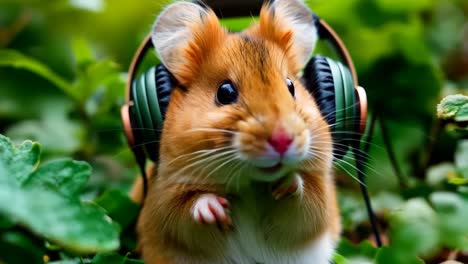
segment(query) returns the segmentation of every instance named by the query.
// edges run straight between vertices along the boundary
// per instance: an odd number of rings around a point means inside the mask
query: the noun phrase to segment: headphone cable
[[[368,135],[364,142],[364,154],[357,153],[359,149],[359,140],[352,149],[356,162],[356,170],[362,195],[364,200],[367,212],[375,239],[375,241],[378,247],[382,246],[381,238],[375,215],[373,210],[368,191],[367,186],[365,182],[364,168],[364,164],[368,161],[368,154],[370,143],[373,136],[376,119],[376,115],[373,114],[370,120]]]

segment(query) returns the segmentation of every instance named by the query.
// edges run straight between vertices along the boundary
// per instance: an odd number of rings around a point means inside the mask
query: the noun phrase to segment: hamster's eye
[[[235,88],[231,81],[224,81],[218,88],[215,100],[217,104],[222,105],[226,105],[231,104],[236,102],[238,97],[238,92]]]
[[[287,86],[289,91],[294,98],[295,96],[295,90],[293,82],[288,78],[287,77],[286,82]]]

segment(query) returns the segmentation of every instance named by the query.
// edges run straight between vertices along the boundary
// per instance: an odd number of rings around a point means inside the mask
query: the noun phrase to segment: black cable
[[[146,197],[148,186],[148,178],[146,172],[146,156],[142,147],[140,146],[135,146],[131,148],[133,152],[137,163],[141,172],[141,176],[143,179],[143,196],[142,203],[143,203]]]
[[[146,166],[145,167],[146,162],[141,163],[139,162],[138,161],[139,168],[140,168],[143,180],[143,196],[142,203],[143,203],[145,199],[147,194],[148,184],[148,179],[145,168]]]
[[[371,223],[372,228],[376,243],[378,247],[381,247],[382,245],[380,234],[377,224],[376,218],[371,204],[370,199],[365,181],[365,176],[363,172],[366,159],[367,159],[358,153],[357,154],[358,149],[354,147],[353,149],[353,153],[355,157],[356,163],[356,169],[358,178],[360,182],[359,184],[365,204],[369,219]]]
[[[388,128],[384,121],[381,117],[378,117],[381,130],[383,141],[385,145],[387,152],[389,158],[392,165],[394,171],[397,177],[401,189],[406,189],[407,185],[403,175],[403,173],[398,163],[395,152],[392,146],[390,136],[388,132]]]

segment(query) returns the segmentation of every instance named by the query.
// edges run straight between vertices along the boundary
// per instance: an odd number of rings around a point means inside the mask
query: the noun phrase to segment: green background
[[[370,147],[370,158],[365,171],[374,205],[387,247],[378,251],[367,241],[372,236],[357,183],[346,171],[354,172],[352,156],[336,164],[344,231],[337,258],[338,263],[439,263],[451,256],[461,262],[468,262],[468,190],[468,145],[466,139],[466,113],[457,119],[441,120],[437,115],[437,104],[447,95],[468,94],[468,0],[310,0],[306,3],[339,33],[349,50],[356,66],[361,84],[367,91],[371,116],[376,118],[375,134]],[[1,200],[0,219],[0,263],[41,263],[44,255],[50,260],[74,263],[133,263],[119,258],[132,250],[134,239],[131,229],[133,219],[125,219],[122,213],[130,207],[137,211],[125,196],[138,170],[124,138],[120,118],[120,107],[124,101],[124,85],[129,64],[136,49],[149,30],[159,11],[170,1],[148,0],[130,1],[112,0],[0,0],[0,132],[16,144],[31,140],[40,142],[40,158],[32,146],[28,153],[41,160],[39,168],[35,165],[21,177],[30,178],[32,174],[42,175],[29,186],[48,184],[45,179],[68,168],[73,172],[63,173],[76,180],[75,174],[84,173],[79,189],[72,190],[64,183],[52,188],[62,195],[72,195],[76,201],[70,208],[92,202],[120,225],[119,246],[112,248],[112,254],[93,256],[97,252],[107,252],[104,245],[114,245],[109,241],[102,241],[102,246],[83,252],[69,243],[71,238],[58,233],[59,240],[40,227],[36,230],[34,218],[42,215],[24,215],[11,209],[15,204]],[[32,191],[22,181],[18,189],[8,180],[0,190],[0,199],[14,192],[29,205]],[[4,152],[0,152],[0,177],[8,179],[10,169]],[[248,19],[222,21],[231,29],[240,30],[252,21]],[[315,51],[334,56],[322,42]],[[158,62],[152,52],[143,65],[148,66]],[[82,164],[71,159],[83,161],[93,169],[89,172],[83,172]],[[3,146],[16,156],[19,152],[4,141]],[[55,212],[52,207],[41,212],[44,217]],[[388,155],[386,143],[390,143],[393,155]],[[47,203],[55,193],[51,197],[45,195],[42,202]]]

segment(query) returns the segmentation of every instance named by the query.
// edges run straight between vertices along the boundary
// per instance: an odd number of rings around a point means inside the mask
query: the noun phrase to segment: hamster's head
[[[315,47],[317,33],[310,10],[299,0],[278,0],[263,7],[258,21],[243,32],[231,33],[222,27],[213,11],[188,2],[181,2],[170,5],[161,13],[153,27],[153,43],[160,59],[178,81],[178,85],[172,93],[161,138],[161,165],[163,169],[177,170],[177,174],[187,176],[190,180],[210,179],[223,179],[229,182],[234,176],[263,181],[274,181],[295,170],[304,170],[322,172],[330,170],[332,161],[332,141],[329,129],[314,100],[301,83],[299,74]]]

